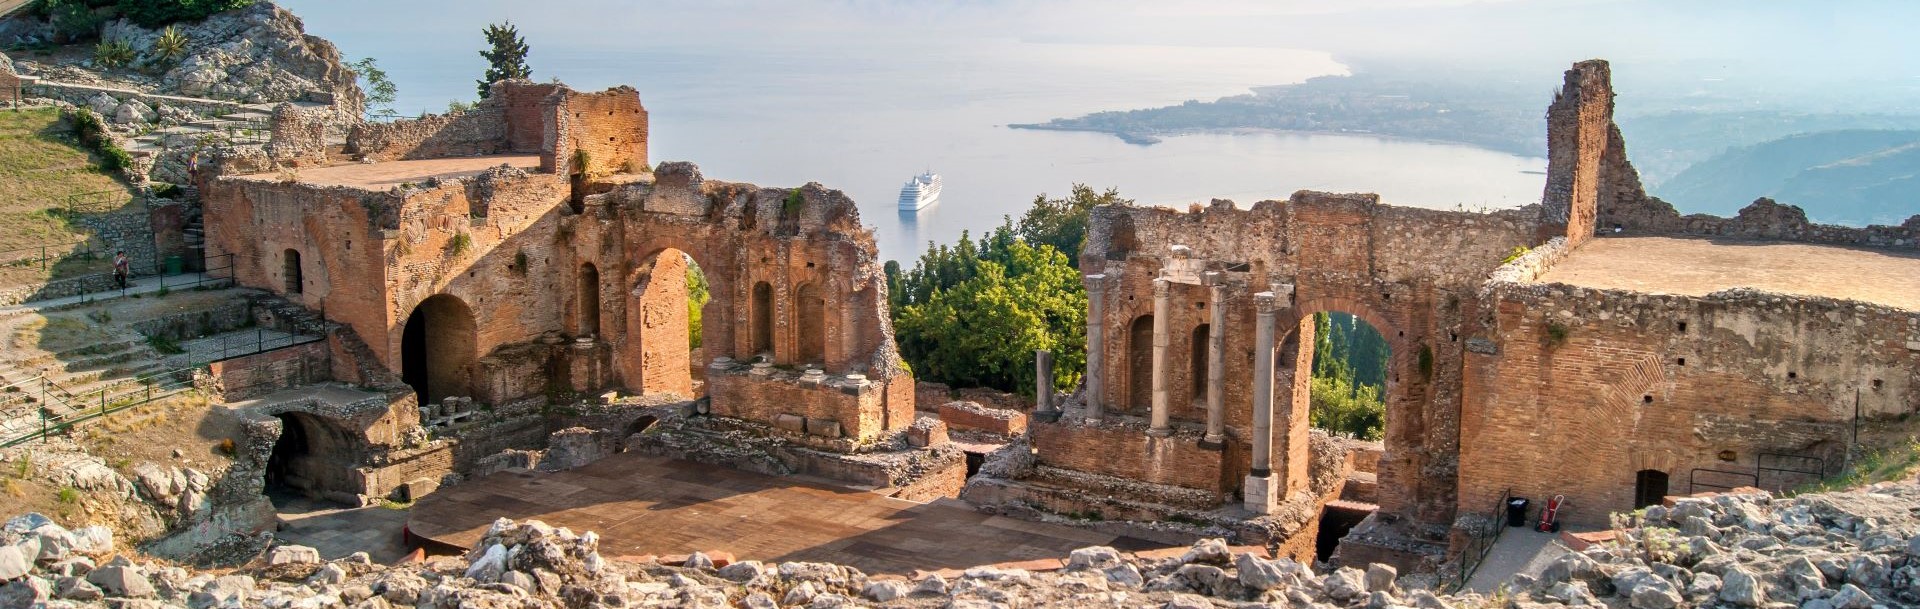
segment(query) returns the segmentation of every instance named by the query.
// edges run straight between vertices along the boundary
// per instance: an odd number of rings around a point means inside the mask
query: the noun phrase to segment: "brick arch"
[[[614,356],[624,384],[628,389],[642,393],[670,393],[692,397],[693,387],[690,370],[692,361],[686,275],[691,266],[700,265],[694,250],[666,245],[653,248],[628,271],[624,284],[627,288],[621,299],[625,301],[623,325],[626,334],[614,342]],[[721,299],[713,298],[702,310],[702,326],[732,323],[731,315],[715,305]],[[717,292],[709,281],[710,294]]]

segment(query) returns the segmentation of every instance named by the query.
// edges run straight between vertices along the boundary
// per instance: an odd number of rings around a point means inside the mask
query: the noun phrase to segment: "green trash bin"
[[[178,256],[168,256],[164,262],[165,275],[180,275],[183,271],[183,266],[184,262],[182,257]]]

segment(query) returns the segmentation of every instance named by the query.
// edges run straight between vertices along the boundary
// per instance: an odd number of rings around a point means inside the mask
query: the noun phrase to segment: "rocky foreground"
[[[1297,562],[1231,554],[1221,540],[1202,540],[1177,559],[1143,560],[1101,546],[1075,550],[1063,570],[1048,573],[980,566],[950,578],[932,575],[913,580],[868,576],[848,566],[814,563],[722,563],[697,553],[678,565],[610,560],[597,553],[598,536],[534,522],[498,521],[470,554],[393,566],[373,565],[362,555],[324,562],[312,548],[279,546],[245,569],[201,573],[137,556],[115,555],[111,538],[100,526],[70,532],[36,515],[14,518],[0,535],[0,607],[506,608],[511,607],[1288,607],[1517,607],[1604,605],[1617,608],[1730,607],[1862,609],[1920,604],[1920,485],[1904,483],[1785,500],[1752,493],[1689,498],[1623,520],[1617,540],[1557,559],[1536,579],[1523,576],[1490,598],[1399,589],[1391,567],[1343,568],[1324,574]]]

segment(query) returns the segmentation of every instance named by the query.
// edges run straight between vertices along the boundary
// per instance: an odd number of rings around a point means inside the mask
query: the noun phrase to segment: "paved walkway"
[[[1507,528],[1501,535],[1483,563],[1474,572],[1467,584],[1467,589],[1483,594],[1490,594],[1498,586],[1517,574],[1539,575],[1551,561],[1571,551],[1557,542],[1558,534],[1538,532],[1530,526],[1521,528]]]
[[[176,291],[193,288],[197,284],[213,287],[224,287],[231,284],[231,279],[210,277],[200,273],[186,273],[178,275],[162,275],[138,277],[131,280],[126,290],[111,290],[64,297],[34,300],[19,304],[0,308],[0,318],[12,313],[63,309],[73,306],[117,299],[135,295],[145,295],[159,292],[163,288]]]
[[[1127,552],[1160,545],[1085,529],[990,516],[952,499],[920,504],[795,477],[766,476],[719,467],[629,453],[616,455],[575,470],[550,474],[510,471],[438,490],[415,504],[407,527],[413,534],[455,547],[471,547],[496,518],[537,519],[578,532],[595,531],[601,535],[601,553],[608,556],[666,555],[715,550],[729,552],[740,560],[833,562],[854,566],[868,573],[910,574],[917,570],[959,568],[1013,561],[1064,558],[1071,550],[1092,545],[1110,545]]]
[[[1920,255],[1910,251],[1865,249],[1800,243],[1671,237],[1606,237],[1586,242],[1540,277],[1538,283],[1564,283],[1575,286],[1701,297],[1725,289],[1746,287],[1782,294],[1850,299],[1920,312]]]

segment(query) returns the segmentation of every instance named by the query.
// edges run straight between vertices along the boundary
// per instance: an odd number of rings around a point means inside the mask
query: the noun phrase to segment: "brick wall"
[[[1496,281],[1488,286],[1493,324],[1468,359],[1460,448],[1460,510],[1484,510],[1505,489],[1536,499],[1563,493],[1571,500],[1570,521],[1590,525],[1604,524],[1608,512],[1632,509],[1637,471],[1651,469],[1668,475],[1670,493],[1685,493],[1694,469],[1754,472],[1762,452],[1835,458],[1853,421],[1856,389],[1863,417],[1902,417],[1920,408],[1920,314],[1851,302],[1817,298],[1794,298],[1737,290],[1699,298]]]
[[[1030,429],[1038,464],[1146,482],[1221,493],[1222,481],[1220,453],[1197,447],[1198,434],[1183,432],[1167,438],[1151,438],[1144,433],[1144,428],[1121,425],[1095,425],[1035,422]]]
[[[330,349],[324,340],[210,363],[210,374],[217,379],[216,393],[221,400],[229,402],[246,400],[275,392],[331,379]]]

